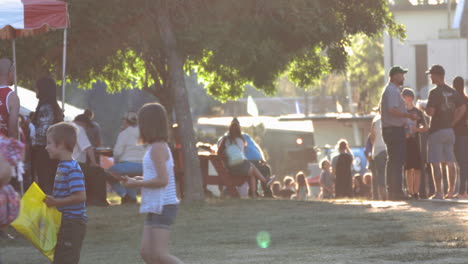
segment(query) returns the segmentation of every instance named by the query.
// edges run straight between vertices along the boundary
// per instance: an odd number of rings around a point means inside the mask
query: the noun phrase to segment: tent
[[[14,89],[18,96],[23,97],[18,92],[17,80],[16,41],[17,38],[26,37],[56,29],[64,29],[63,57],[62,78],[62,110],[65,110],[65,84],[67,33],[67,29],[69,26],[68,7],[66,2],[58,0],[0,0],[0,39],[7,39],[12,41],[14,70]],[[22,177],[19,172],[19,181],[22,182]],[[21,184],[21,192],[23,195],[23,184]]]
[[[38,104],[38,100],[34,91],[29,90],[18,85],[18,93],[21,104],[20,111],[20,115],[27,116],[31,112],[35,111],[36,107]],[[65,106],[67,110],[64,114],[64,121],[73,121],[76,116],[83,113],[85,110],[66,103]]]
[[[0,39],[7,39],[12,41],[13,51],[13,60],[15,67],[14,79],[15,85],[15,90],[17,93],[16,56],[16,39],[42,33],[56,29],[64,29],[63,57],[62,78],[62,108],[64,111],[65,103],[65,82],[66,62],[67,28],[69,27],[68,6],[66,2],[58,0],[0,0]]]

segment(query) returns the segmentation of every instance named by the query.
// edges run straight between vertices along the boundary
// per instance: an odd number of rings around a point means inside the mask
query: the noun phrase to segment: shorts
[[[228,168],[229,173],[233,176],[247,176],[252,165],[249,161],[245,160],[243,162],[239,164]]]
[[[420,138],[416,137],[415,138],[411,137],[413,138],[409,138],[406,140],[407,152],[406,156],[405,169],[407,170],[412,169],[421,170],[422,165],[420,149],[418,139]]]
[[[444,129],[436,131],[429,135],[428,140],[428,162],[430,163],[453,162],[457,161],[456,160],[454,153],[455,136],[454,132],[452,128],[447,128],[449,129]]]
[[[121,162],[114,164],[110,169],[109,167],[109,171],[122,175],[126,175],[130,177],[135,176],[142,176],[143,174],[143,168],[142,163],[132,162]]]
[[[86,221],[81,219],[65,219],[62,217],[61,227],[60,227],[57,239],[57,244],[55,249],[54,258],[54,264],[78,264],[80,259],[80,255],[82,246],[86,231]]]
[[[152,213],[148,213],[145,220],[145,226],[147,226],[155,228],[170,229],[170,227],[175,221],[178,209],[178,205],[174,204],[169,204],[171,205],[165,205],[163,206],[163,210],[161,214]]]

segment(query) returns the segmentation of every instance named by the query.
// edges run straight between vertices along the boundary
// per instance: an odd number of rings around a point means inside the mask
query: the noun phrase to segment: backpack
[[[20,204],[20,198],[18,194],[11,185],[6,185],[0,188],[0,228],[8,225],[12,222],[18,217]]]
[[[227,139],[225,143],[226,148],[225,149],[225,154],[226,152],[228,166],[231,167],[241,164],[246,158],[243,152],[236,142],[231,142],[231,140]]]

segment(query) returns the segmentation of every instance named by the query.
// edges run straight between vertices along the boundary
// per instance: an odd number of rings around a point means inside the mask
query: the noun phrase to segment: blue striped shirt
[[[55,178],[53,196],[58,199],[62,199],[68,197],[73,193],[81,191],[85,191],[85,184],[84,175],[77,161],[73,160],[67,161],[61,161],[59,162]],[[80,203],[56,208],[62,213],[62,217],[65,219],[80,219],[87,220],[85,201]]]

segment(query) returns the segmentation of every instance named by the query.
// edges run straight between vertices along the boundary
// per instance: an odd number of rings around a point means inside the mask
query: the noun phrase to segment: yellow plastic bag
[[[43,254],[50,260],[53,261],[55,247],[56,245],[58,232],[61,224],[61,214],[55,207],[49,208],[47,206],[43,201],[46,196],[45,194],[36,183],[33,183],[24,195],[21,201],[20,212],[18,217],[11,225],[28,240]]]

